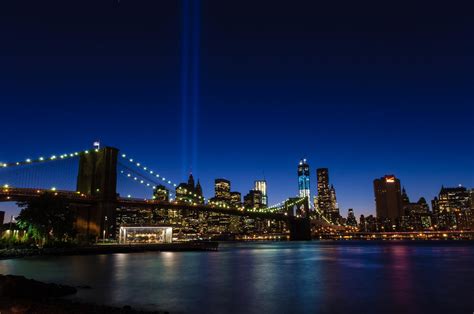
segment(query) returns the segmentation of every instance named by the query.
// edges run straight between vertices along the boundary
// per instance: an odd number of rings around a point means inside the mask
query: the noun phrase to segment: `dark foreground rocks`
[[[77,293],[77,289],[73,287],[51,283],[45,283],[31,279],[28,279],[22,276],[0,275],[0,296],[8,298],[42,299],[47,298],[57,298]]]
[[[69,300],[55,299],[53,300],[49,299],[42,301],[28,301],[24,300],[20,301],[11,301],[7,303],[0,301],[0,312],[3,314],[11,314],[15,313],[20,314],[60,314],[64,313],[71,314],[100,314],[104,313],[117,314],[136,314],[140,313],[147,314],[151,313],[162,314],[169,312],[152,312],[136,310],[129,306],[119,307],[114,307],[108,306],[74,302]]]
[[[36,313],[40,314],[47,313],[66,313],[70,314],[89,313],[128,313],[132,314],[139,313],[168,313],[166,312],[149,312],[136,310],[129,306],[119,307],[115,307],[77,302],[60,298],[76,293],[77,289],[70,286],[61,285],[50,283],[45,283],[20,276],[4,275],[0,275],[0,314],[13,313]]]

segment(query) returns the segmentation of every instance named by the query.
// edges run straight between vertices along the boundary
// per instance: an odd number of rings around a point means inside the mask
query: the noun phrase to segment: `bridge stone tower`
[[[291,241],[307,241],[311,240],[311,227],[309,214],[310,210],[309,198],[306,196],[303,201],[297,205],[289,206],[289,204],[293,203],[301,199],[299,198],[290,198],[285,205],[285,211],[288,216],[287,224],[289,228]]]
[[[97,203],[93,206],[78,208],[78,216],[76,224],[77,231],[82,235],[90,237],[105,237],[107,238],[115,236],[115,216],[117,197],[116,187],[117,181],[117,165],[118,149],[111,147],[104,147],[104,148],[81,155],[79,163],[79,167],[77,181],[77,191],[97,199]]]
[[[310,241],[311,239],[311,228],[310,219],[306,217],[307,218],[298,218],[290,217],[288,220],[288,225],[290,233],[290,241]]]

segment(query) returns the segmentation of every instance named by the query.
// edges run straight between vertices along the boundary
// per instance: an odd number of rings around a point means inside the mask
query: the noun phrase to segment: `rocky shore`
[[[0,313],[36,313],[40,314],[53,313],[66,313],[70,314],[89,313],[127,313],[131,314],[140,313],[159,313],[164,314],[169,312],[152,312],[142,311],[134,309],[129,306],[119,307],[115,307],[78,302],[62,299],[63,297],[77,293],[77,288],[68,286],[51,283],[45,283],[20,276],[4,275],[0,275]]]

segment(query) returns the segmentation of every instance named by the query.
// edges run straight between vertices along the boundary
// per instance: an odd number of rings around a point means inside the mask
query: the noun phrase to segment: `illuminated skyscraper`
[[[332,202],[331,201],[331,192],[329,184],[329,177],[327,168],[318,168],[317,171],[317,201],[318,209],[325,215],[330,216]]]
[[[262,192],[260,191],[254,190],[250,190],[248,194],[244,196],[244,207],[247,209],[262,208]]]
[[[308,197],[308,200],[310,200],[310,173],[309,166],[306,159],[302,159],[299,163],[298,168],[298,181],[299,197]]]
[[[231,201],[231,184],[229,180],[221,178],[217,178],[219,179],[215,179],[215,196],[209,200],[209,201],[221,204],[230,205]]]
[[[230,205],[235,208],[238,208],[242,206],[241,193],[235,191],[230,193],[231,196]]]
[[[432,202],[434,212],[437,217],[439,227],[443,229],[456,229],[460,230],[465,229],[469,229],[474,226],[474,220],[471,209],[471,194],[469,190],[462,186],[449,188],[443,186],[438,195]]]
[[[470,192],[466,188],[461,186],[452,188],[447,188],[443,186],[440,191],[438,197],[438,206],[437,210],[440,212],[457,212],[470,210]]]
[[[340,220],[340,214],[337,202],[336,196],[336,192],[334,186],[329,184],[329,172],[328,168],[318,168],[317,171],[317,193],[316,202],[318,210],[328,219],[336,223]]]
[[[268,206],[267,189],[267,185],[265,180],[257,180],[256,182],[255,180],[255,185],[254,190],[259,191],[262,193],[262,204],[264,207]]]
[[[377,218],[389,218],[393,222],[399,218],[403,215],[403,203],[401,189],[400,180],[393,175],[387,175],[379,179],[374,179],[374,190],[376,205],[376,210]]]

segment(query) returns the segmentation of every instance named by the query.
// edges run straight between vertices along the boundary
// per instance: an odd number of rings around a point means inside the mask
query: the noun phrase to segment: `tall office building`
[[[239,192],[234,191],[230,193],[231,198],[230,201],[230,205],[235,208],[240,208],[242,205],[241,193]]]
[[[248,194],[244,196],[244,207],[247,209],[262,208],[262,192],[257,190],[250,190]]]
[[[225,179],[220,178],[215,180],[215,198],[218,199],[228,201],[230,200],[230,193],[231,185],[230,181]]]
[[[0,211],[0,226],[3,225],[4,221],[5,213],[5,211]]]
[[[379,179],[374,179],[374,190],[376,206],[376,210],[377,218],[389,218],[393,222],[394,222],[403,215],[403,205],[401,189],[400,180],[393,175],[387,175]]]
[[[262,193],[262,204],[264,207],[268,206],[267,189],[267,184],[265,180],[256,180],[255,183],[254,190],[259,191]]]
[[[433,211],[436,217],[438,226],[441,229],[449,230],[450,229],[456,229],[461,230],[474,228],[474,217],[471,208],[471,192],[462,186],[449,188],[442,186],[442,187],[437,197],[432,201]]]
[[[317,202],[318,208],[321,212],[326,213],[330,212],[331,204],[331,194],[329,186],[329,177],[327,168],[318,168],[317,171]]]
[[[318,209],[325,217],[329,219],[335,223],[340,219],[340,214],[337,202],[336,196],[336,192],[334,186],[329,184],[329,172],[327,168],[318,168],[317,171],[317,191],[316,204]]]
[[[466,188],[461,186],[452,188],[446,188],[443,186],[440,191],[438,197],[438,202],[437,206],[438,206],[437,210],[440,212],[456,212],[460,211],[469,210],[471,206],[470,201],[470,192]]]
[[[355,227],[357,226],[357,220],[356,220],[354,212],[352,208],[348,209],[347,224],[347,225]]]
[[[299,197],[307,197],[310,202],[310,173],[309,166],[306,159],[301,159],[298,165],[298,181]]]

